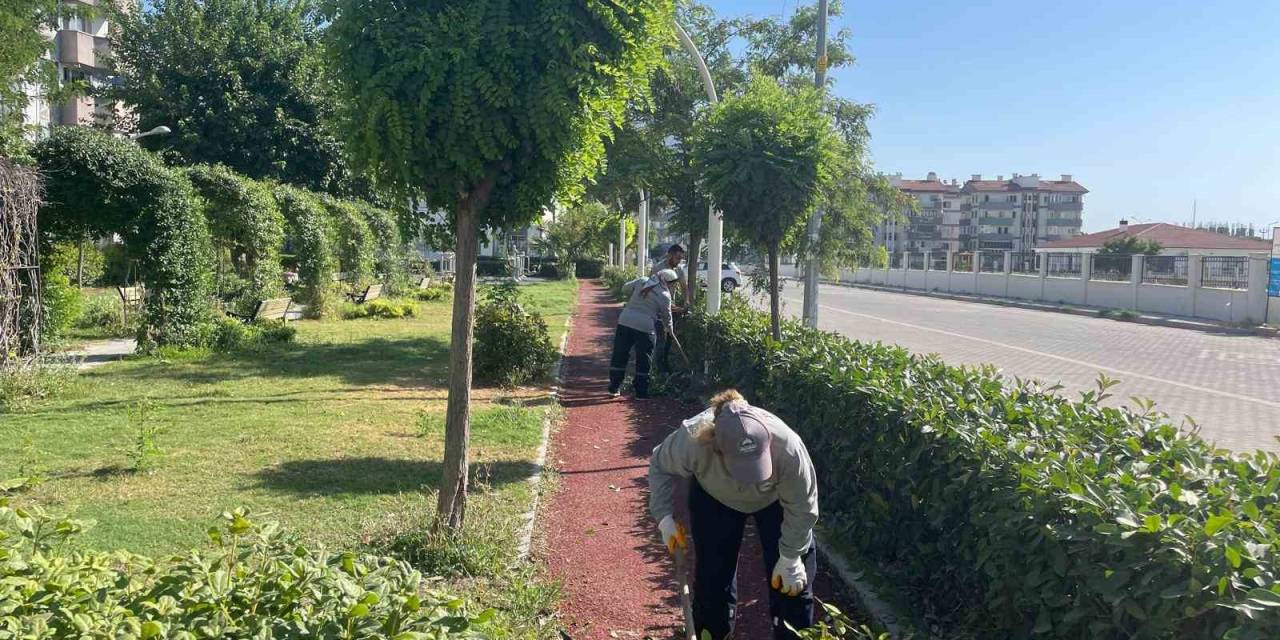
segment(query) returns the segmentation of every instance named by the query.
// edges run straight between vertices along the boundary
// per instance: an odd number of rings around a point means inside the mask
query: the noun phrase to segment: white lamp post
[[[170,134],[172,131],[168,126],[161,125],[151,129],[151,130],[141,133],[131,135],[130,138],[135,141],[146,137]]]
[[[709,207],[708,216],[708,267],[706,312],[710,315],[716,315],[721,305],[721,289],[718,275],[720,274],[723,254],[723,221],[712,203]],[[711,75],[704,59],[687,33],[680,25],[676,23],[675,28],[681,45],[694,61],[702,79],[709,102],[714,105],[719,102]],[[697,255],[691,255],[689,262],[690,268],[695,268],[697,263]]]

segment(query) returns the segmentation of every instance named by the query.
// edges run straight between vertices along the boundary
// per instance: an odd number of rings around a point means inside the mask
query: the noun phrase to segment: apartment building
[[[1088,191],[1066,173],[1057,180],[1045,180],[1036,174],[1024,175],[1015,174],[1008,180],[1002,175],[993,180],[985,180],[977,173],[961,186],[957,180],[941,180],[931,171],[924,180],[905,179],[899,174],[889,177],[891,184],[916,201],[915,211],[907,206],[876,229],[875,240],[891,253],[990,250],[1030,251],[1044,243],[1079,235],[1082,222],[1083,197]]]
[[[915,200],[915,209],[904,207],[897,216],[888,216],[886,222],[875,230],[876,244],[887,247],[888,253],[945,251],[953,240],[964,198],[961,188],[955,179],[948,182],[940,180],[935,172],[929,172],[924,180],[904,179],[901,174],[888,177],[891,184]]]
[[[63,83],[82,81],[92,89],[104,88],[111,80],[105,63],[110,51],[110,23],[98,0],[64,0],[64,4],[71,10],[61,18],[56,30],[47,30],[46,34],[54,43],[51,54],[59,81]],[[61,104],[50,104],[37,87],[27,87],[28,103],[23,117],[36,135],[43,135],[51,125],[72,125],[114,128],[121,120],[123,113],[116,104],[81,95]]]
[[[1009,181],[998,175],[995,180],[984,180],[980,174],[975,174],[962,188],[965,199],[960,225],[958,250],[1012,250],[1017,252],[1030,251],[1044,243],[1068,238],[1081,234],[1083,198],[1088,191],[1068,174],[1061,175],[1059,180],[1044,180],[1038,174],[1024,175],[1014,174]]]

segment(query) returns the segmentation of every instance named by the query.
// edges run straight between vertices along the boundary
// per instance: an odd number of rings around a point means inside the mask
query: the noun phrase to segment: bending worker
[[[615,396],[619,395],[632,349],[636,356],[634,385],[636,398],[648,398],[650,368],[656,330],[669,334],[672,329],[672,297],[669,287],[678,277],[674,270],[665,269],[648,278],[638,278],[623,285],[623,294],[629,296],[619,318],[614,340],[610,369],[609,395]]]
[[[685,422],[654,449],[649,466],[650,510],[671,553],[687,547],[686,530],[673,519],[673,495],[677,477],[691,478],[688,502],[696,561],[693,602],[696,636],[706,632],[715,640],[727,639],[732,631],[736,605],[736,566],[746,518],[753,517],[760,537],[766,570],[770,576],[769,608],[776,640],[796,638],[786,625],[801,629],[812,625],[814,612],[811,582],[816,570],[813,530],[819,515],[815,472],[804,443],[781,419],[765,410],[749,405],[737,391],[729,390],[716,395],[709,409]]]
[[[685,288],[685,269],[681,266],[684,261],[686,253],[683,247],[676,242],[670,246],[662,258],[652,265],[650,276],[654,275],[664,269],[670,269],[676,273],[677,279],[670,287],[673,299],[673,323],[678,324],[683,313],[681,302],[686,299]],[[660,331],[660,327],[655,326],[655,332],[658,339],[655,346],[655,358],[658,372],[663,373],[669,371],[669,354],[672,342],[665,334]],[[674,334],[674,324],[672,330]]]

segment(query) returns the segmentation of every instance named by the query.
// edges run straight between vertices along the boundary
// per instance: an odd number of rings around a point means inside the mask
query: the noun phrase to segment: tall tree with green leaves
[[[431,208],[447,211],[456,237],[457,274],[453,312],[445,455],[438,507],[441,524],[454,529],[463,523],[466,501],[477,235],[479,227],[509,228],[528,224],[559,195],[568,201],[582,194],[585,178],[596,171],[604,155],[603,139],[621,119],[629,100],[642,94],[671,34],[672,0],[424,0],[417,3],[334,0],[327,47],[337,82],[339,113],[354,161],[384,187],[418,193]]]
[[[598,257],[603,254],[612,230],[616,230],[617,215],[600,202],[588,201],[570,207],[544,227],[545,235],[535,242],[542,251],[556,259],[562,277],[574,277],[575,265],[578,260]]]
[[[310,2],[299,0],[155,0],[113,16],[120,32],[113,46],[114,63],[120,71],[120,83],[107,92],[133,109],[141,131],[164,124],[174,130],[170,135],[141,143],[164,148],[186,164],[221,164],[252,178],[277,180],[315,190],[347,196],[358,190],[358,180],[347,170],[340,141],[327,123],[333,101],[322,65],[320,22]]]
[[[821,94],[811,87],[785,88],[769,76],[754,76],[743,95],[730,97],[721,102],[698,127],[695,148],[695,161],[705,179],[706,189],[724,215],[728,232],[738,235],[768,255],[772,337],[781,340],[778,277],[780,251],[802,225],[802,221],[819,200],[823,188],[838,174],[831,172],[844,146],[832,127],[829,116],[823,112]]]

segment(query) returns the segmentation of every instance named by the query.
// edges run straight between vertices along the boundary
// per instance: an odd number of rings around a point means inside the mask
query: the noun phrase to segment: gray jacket
[[[648,278],[637,278],[623,285],[623,293],[629,298],[618,320],[619,325],[627,327],[650,334],[654,333],[654,321],[662,323],[664,329],[670,329],[672,322],[671,306],[672,300],[670,291],[658,281],[656,276]]]
[[[674,486],[677,477],[694,478],[708,494],[726,506],[743,513],[755,513],[779,501],[784,513],[780,544],[781,555],[793,558],[801,557],[812,543],[812,531],[819,518],[816,475],[804,443],[780,418],[766,411],[774,477],[753,486],[742,486],[730,476],[727,468],[710,444],[701,444],[694,438],[700,422],[711,419],[712,409],[702,414],[687,420],[654,449],[649,464],[650,513],[657,522],[673,513]]]

